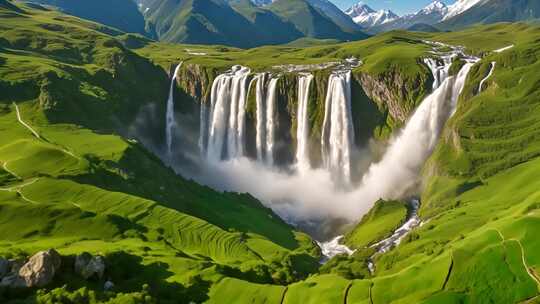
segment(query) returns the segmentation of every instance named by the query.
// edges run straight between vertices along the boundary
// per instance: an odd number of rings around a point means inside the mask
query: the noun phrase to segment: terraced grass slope
[[[207,297],[208,287],[226,277],[240,278],[248,282],[285,284],[305,276],[316,268],[319,250],[307,236],[294,230],[271,211],[247,194],[219,193],[178,176],[136,141],[118,135],[130,136],[133,122],[141,110],[152,105],[159,109],[166,99],[168,78],[164,70],[124,47],[117,31],[52,11],[35,10],[27,6],[10,4],[0,7],[1,28],[0,37],[0,184],[0,256],[14,256],[27,255],[46,248],[57,248],[64,256],[85,251],[104,254],[111,263],[108,273],[123,292],[139,292],[145,283],[150,285],[145,292],[164,301],[189,301]],[[68,283],[71,291],[87,285],[92,290],[101,290],[102,282],[83,282],[67,275],[60,277],[53,287]],[[34,292],[16,294],[1,289],[0,301],[4,303],[17,299],[33,302],[39,295]]]
[[[540,81],[537,75],[540,29],[525,24],[500,24],[453,33],[417,33],[393,32],[364,41],[307,48],[269,47],[241,51],[233,48],[158,44],[55,12],[37,10],[0,1],[0,180],[0,256],[23,256],[53,246],[66,256],[87,251],[104,254],[109,262],[107,275],[117,284],[118,298],[159,299],[160,303],[190,302],[229,303],[512,303],[539,300],[540,242],[536,236],[540,223],[538,197],[539,169],[536,117]],[[375,272],[371,275],[365,263],[373,252],[363,247],[373,241],[371,234],[383,235],[397,223],[404,210],[395,203],[379,205],[369,215],[349,236],[359,248],[352,257],[339,256],[317,271],[318,249],[307,236],[294,230],[248,195],[216,192],[181,178],[134,140],[131,125],[141,110],[152,105],[162,114],[168,86],[167,69],[180,60],[219,71],[239,62],[261,70],[280,63],[320,63],[355,55],[365,62],[355,73],[362,72],[383,77],[391,70],[411,79],[428,71],[417,61],[430,52],[423,39],[465,45],[468,51],[485,57],[473,68],[455,114],[445,129],[442,140],[424,171],[425,186],[420,213],[425,224],[408,235],[396,249],[374,258]],[[103,281],[82,281],[67,271],[45,290],[20,293],[0,290],[1,303],[26,303],[93,298],[105,301],[111,296],[100,292]],[[493,60],[497,68],[479,91],[478,87]],[[163,123],[148,126],[150,134],[160,134]],[[498,53],[493,51],[513,44],[514,48]],[[209,56],[199,57],[194,52],[207,52]],[[385,229],[374,222],[384,222]]]

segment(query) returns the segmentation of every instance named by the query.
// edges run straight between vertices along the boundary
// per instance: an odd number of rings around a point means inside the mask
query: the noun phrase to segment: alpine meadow
[[[536,0],[438,0],[415,12],[398,16],[391,1],[378,4],[386,8],[378,11],[361,2],[344,9],[331,0],[0,0],[0,303],[13,304],[383,304],[540,303],[540,3]]]

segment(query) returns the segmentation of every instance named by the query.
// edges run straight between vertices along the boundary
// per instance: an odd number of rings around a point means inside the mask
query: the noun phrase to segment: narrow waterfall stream
[[[175,116],[174,111],[174,88],[177,75],[183,63],[179,63],[176,67],[172,75],[171,80],[168,99],[167,103],[166,116],[166,130],[165,128],[166,137],[167,155],[170,161],[172,154],[172,150],[173,136],[176,126]]]
[[[496,62],[494,60],[492,63],[491,61],[489,73],[482,79],[479,85],[478,90],[477,89],[478,94],[482,92],[483,86],[486,81],[491,77],[494,71],[496,66]]]
[[[310,168],[309,149],[309,117],[308,113],[309,91],[311,83],[314,78],[312,74],[307,73],[299,75],[298,94],[297,123],[297,143],[296,160],[298,169],[301,173]]]
[[[325,113],[322,131],[321,143],[323,163],[325,167],[338,181],[346,184],[350,182],[351,174],[351,151],[354,138],[354,129],[352,123],[351,100],[351,70],[337,71],[330,75],[325,105]]]
[[[274,166],[274,157],[275,135],[276,129],[275,125],[276,119],[276,104],[277,100],[276,89],[279,78],[272,78],[269,83],[267,92],[266,103],[266,142],[265,149],[266,162],[269,167]]]

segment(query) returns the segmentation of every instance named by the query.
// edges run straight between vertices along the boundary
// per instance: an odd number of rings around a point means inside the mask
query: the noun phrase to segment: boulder
[[[53,249],[39,252],[30,258],[27,263],[22,266],[17,275],[24,281],[25,287],[43,287],[52,282],[54,277],[61,265],[61,257],[58,252]],[[19,280],[15,280],[15,285],[17,285]],[[13,287],[19,287],[18,285]]]
[[[88,253],[83,253],[77,256],[75,260],[75,272],[81,276],[85,279],[88,279],[93,276],[96,276],[101,279],[103,277],[105,270],[105,259],[101,256],[93,256]]]

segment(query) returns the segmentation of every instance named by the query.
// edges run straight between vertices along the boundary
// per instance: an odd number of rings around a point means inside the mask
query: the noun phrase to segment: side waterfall
[[[247,82],[250,71],[247,67],[234,66],[228,73],[218,76],[213,83],[211,95],[211,111],[209,121],[210,124],[208,132],[208,144],[206,152],[209,159],[216,161],[237,156],[243,152],[245,119],[245,105],[247,97]]]
[[[321,141],[323,164],[338,181],[349,182],[351,177],[351,149],[354,138],[354,131],[352,123],[351,100],[351,71],[337,71],[330,75],[327,94],[325,104],[325,111]]]
[[[296,161],[300,172],[310,168],[309,151],[309,120],[308,111],[309,93],[310,85],[314,77],[312,74],[305,74],[299,76],[298,93],[297,125],[297,142]]]
[[[486,81],[491,77],[494,71],[496,66],[496,62],[494,61],[492,61],[490,66],[490,70],[487,76],[481,80],[481,81],[478,88],[478,94],[482,92],[483,86]]]
[[[380,163],[372,164],[362,179],[361,191],[370,192],[370,200],[374,201],[380,198],[389,199],[399,198],[404,195],[418,183],[418,176],[423,165],[434,149],[444,125],[448,119],[455,111],[458,99],[463,89],[466,78],[473,64],[477,62],[478,58],[466,58],[466,64],[462,67],[457,76],[447,76],[435,90],[422,102],[398,137],[393,140]],[[445,67],[431,68],[434,74],[439,70],[446,70],[452,62],[444,61]]]
[[[181,61],[176,67],[172,76],[171,81],[168,100],[167,102],[166,117],[166,127],[165,131],[166,135],[167,154],[170,160],[172,156],[172,148],[173,136],[176,125],[175,117],[174,112],[174,87],[178,72],[182,65]]]

